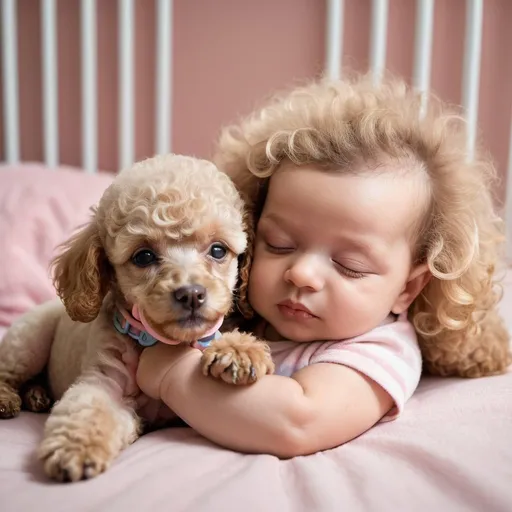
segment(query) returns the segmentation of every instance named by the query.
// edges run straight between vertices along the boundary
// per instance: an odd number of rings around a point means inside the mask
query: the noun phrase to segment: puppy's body
[[[61,299],[41,305],[23,316],[10,328],[0,346],[0,417],[13,417],[21,407],[20,388],[46,368],[50,390],[56,403],[45,425],[45,435],[38,452],[48,475],[58,480],[73,481],[94,476],[106,469],[118,453],[140,434],[142,420],[150,426],[158,426],[173,416],[173,412],[144,396],[137,386],[135,377],[139,356],[143,348],[132,338],[114,328],[114,314],[119,311],[140,312],[141,323],[167,343],[193,342],[215,328],[231,308],[232,294],[237,278],[237,258],[246,246],[242,202],[230,180],[210,163],[191,158],[170,155],[146,160],[121,173],[104,194],[90,224],[71,238],[55,261],[55,283]],[[273,368],[267,348],[249,335],[233,332],[214,342],[204,363],[211,374],[236,384],[250,382],[249,376],[259,377]],[[251,368],[241,368],[242,360],[251,360]],[[236,357],[245,352],[245,359]]]
[[[21,352],[31,356],[27,359],[25,373],[31,375],[46,370],[47,386],[52,399],[58,401],[71,386],[88,375],[91,380],[98,382],[116,399],[134,403],[133,407],[139,417],[149,424],[158,423],[171,419],[176,416],[159,401],[152,400],[141,393],[136,383],[135,376],[139,357],[143,348],[127,336],[121,334],[111,327],[115,304],[110,293],[106,298],[95,322],[83,323],[71,320],[60,300],[56,300],[42,304],[19,318],[10,328],[2,344],[2,366],[14,367]]]
[[[60,400],[65,392],[81,376],[88,373],[94,374],[97,379],[102,381],[111,388],[112,393],[126,398],[130,397],[137,398],[139,394],[135,381],[135,374],[138,358],[142,349],[130,338],[117,332],[112,325],[114,307],[112,296],[107,296],[98,316],[94,322],[88,323],[75,322],[70,319],[60,301],[56,301],[40,306],[40,310],[45,310],[46,315],[55,315],[57,319],[49,354],[47,371],[48,375],[48,382],[52,396],[56,400]],[[124,362],[123,366],[119,366],[119,361]],[[39,309],[35,309],[31,314],[35,314]]]

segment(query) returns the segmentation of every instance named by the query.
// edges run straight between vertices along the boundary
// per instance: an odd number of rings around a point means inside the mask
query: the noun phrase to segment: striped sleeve
[[[415,331],[404,313],[394,322],[383,325],[362,336],[338,342],[328,342],[310,358],[310,364],[319,363],[332,363],[341,364],[356,370],[374,381],[387,391],[394,401],[395,405],[381,421],[388,421],[394,419],[401,414],[407,401],[417,388],[420,379],[422,368],[422,360]]]

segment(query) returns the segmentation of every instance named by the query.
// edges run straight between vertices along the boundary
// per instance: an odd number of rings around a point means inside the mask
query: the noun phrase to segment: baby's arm
[[[202,375],[201,370],[201,352],[187,347],[173,347],[159,344],[144,351],[141,357],[137,378],[142,391],[155,398],[160,398],[195,430],[220,445],[243,452],[266,453],[282,457],[290,457],[312,453],[340,445],[358,436],[378,422],[392,407],[393,401],[387,392],[372,380],[351,368],[339,364],[323,363],[314,364],[295,373],[291,378],[274,375],[265,375],[254,384],[242,387],[232,386]]]

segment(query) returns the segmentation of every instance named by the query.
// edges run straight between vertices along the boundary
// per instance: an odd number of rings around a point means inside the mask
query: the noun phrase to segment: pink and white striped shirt
[[[337,341],[320,341],[301,343],[290,341],[282,341],[268,342],[276,368],[276,374],[288,377],[300,369],[315,363],[328,363],[341,364],[357,370],[379,384],[393,398],[395,405],[381,421],[395,420],[403,410],[405,404],[415,391],[420,379],[422,368],[422,359],[414,328],[407,318],[407,314],[403,313],[397,317],[391,316],[379,326],[367,333],[355,337]],[[265,326],[260,326],[263,332]]]

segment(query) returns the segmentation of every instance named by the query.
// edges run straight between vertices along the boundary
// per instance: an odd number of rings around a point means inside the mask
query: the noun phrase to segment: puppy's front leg
[[[242,385],[253,383],[264,375],[273,373],[274,365],[268,345],[251,334],[235,330],[231,332],[224,333],[220,339],[212,342],[210,346],[203,351],[202,366],[203,374],[212,376],[221,379],[229,384]]]
[[[60,401],[54,407],[45,425],[44,438],[38,452],[39,458],[44,461],[45,472],[52,478],[61,481],[75,481],[91,478],[106,470],[121,450],[136,440],[139,434],[140,421],[130,404],[117,399],[101,382],[88,380],[77,383],[67,390]]]

